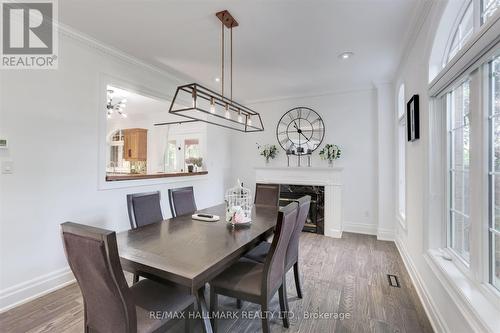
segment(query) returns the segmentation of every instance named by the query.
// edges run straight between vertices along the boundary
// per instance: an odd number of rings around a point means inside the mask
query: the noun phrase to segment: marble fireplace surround
[[[255,177],[256,183],[279,184],[308,185],[324,186],[324,199],[325,203],[324,212],[324,234],[329,237],[338,238],[342,237],[342,172],[343,168],[339,167],[318,168],[308,167],[263,167],[261,168],[255,168]]]

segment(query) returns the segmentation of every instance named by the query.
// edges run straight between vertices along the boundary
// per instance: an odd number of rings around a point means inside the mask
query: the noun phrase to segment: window
[[[200,141],[201,133],[185,133],[180,129],[172,129],[169,134],[168,141],[165,154],[166,158],[165,163],[165,172],[185,172],[188,168],[189,163],[187,161],[188,159],[197,158],[203,158],[202,148]]]
[[[471,36],[473,31],[473,3],[471,2],[468,6],[459,23],[455,31],[454,32],[452,42],[449,49],[445,64],[449,62],[458,52],[468,40]]]
[[[168,111],[170,104],[167,100],[155,97],[150,92],[139,93],[123,88],[117,83],[103,85],[103,101],[100,120],[105,131],[100,138],[100,147],[99,158],[101,166],[99,181],[102,188],[121,187],[116,185],[117,181],[131,181],[153,179],[157,182],[161,178],[177,176],[179,172],[195,171],[206,171],[206,166],[200,163],[200,159],[206,157],[206,124],[201,122],[184,123],[186,119],[169,113]],[[186,158],[196,158],[190,163],[185,163]]]
[[[482,0],[482,5],[481,22],[484,23],[491,17],[500,6],[500,0]]]
[[[405,161],[406,157],[406,130],[405,101],[405,93],[404,84],[401,84],[398,95],[398,212],[401,219],[405,221],[406,213],[406,180],[405,171],[406,165]]]
[[[470,110],[469,103],[469,81],[466,81],[459,86],[451,91],[447,97],[448,131],[449,185],[448,195],[449,209],[449,246],[468,263],[470,247],[469,242],[470,220],[470,135],[469,114]]]
[[[500,290],[500,56],[489,65],[490,82],[489,97],[490,122],[489,139],[490,144],[489,151],[489,199],[490,197],[489,209],[490,213],[489,220],[490,258],[490,283]]]

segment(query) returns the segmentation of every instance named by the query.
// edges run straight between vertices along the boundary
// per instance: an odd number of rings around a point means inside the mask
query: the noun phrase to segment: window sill
[[[429,250],[425,258],[432,270],[469,323],[475,330],[483,332],[496,332],[500,326],[500,309],[498,301],[498,293],[490,288],[486,285],[477,283],[466,276],[457,266],[455,262],[444,259],[438,250]]]
[[[106,182],[115,181],[122,181],[137,180],[154,179],[161,178],[182,177],[199,176],[208,174],[208,171],[202,171],[198,172],[188,172],[168,173],[146,174],[118,174],[108,173],[106,176]]]

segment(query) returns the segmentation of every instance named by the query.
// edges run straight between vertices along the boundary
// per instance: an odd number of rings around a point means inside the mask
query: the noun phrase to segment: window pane
[[[456,172],[454,174],[453,191],[453,195],[452,208],[457,211],[461,212],[469,217],[470,214],[470,197],[469,192],[470,194],[469,183],[469,172]]]
[[[493,125],[493,154],[495,154],[491,157],[493,158],[494,171],[500,171],[500,116],[497,116],[492,119]]]
[[[461,214],[452,212],[452,224],[453,222],[452,231],[452,248],[461,256],[468,261],[469,257],[469,220],[462,215]]]
[[[406,213],[405,190],[406,192],[405,181],[405,156],[406,134],[406,127],[404,121],[399,123],[399,128],[398,147],[399,145],[398,154],[398,165],[399,185],[398,189],[399,195],[398,201],[399,206],[399,210],[400,216],[404,218]]]
[[[404,88],[404,84],[402,84],[399,89],[398,98],[398,118],[400,118],[404,116],[405,112],[405,106],[406,104],[405,99]]]
[[[447,100],[448,104],[448,112],[450,132],[449,148],[450,166],[450,186],[448,198],[450,205],[450,236],[451,242],[450,246],[461,256],[467,261],[469,260],[469,221],[468,217],[470,213],[470,181],[469,177],[470,155],[469,100],[469,82],[466,81],[451,92]]]
[[[468,40],[471,36],[473,31],[473,5],[472,0],[469,5],[461,19],[456,29],[453,33],[452,43],[448,51],[447,62],[449,62],[451,58],[453,58],[464,45]]]

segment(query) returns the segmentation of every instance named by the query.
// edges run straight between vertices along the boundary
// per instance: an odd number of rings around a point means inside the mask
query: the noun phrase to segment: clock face
[[[324,137],[324,124],[322,118],[312,109],[305,107],[298,107],[290,110],[282,116],[277,126],[276,132],[279,143],[284,150],[289,154],[296,154],[298,155],[311,153],[319,147]]]

